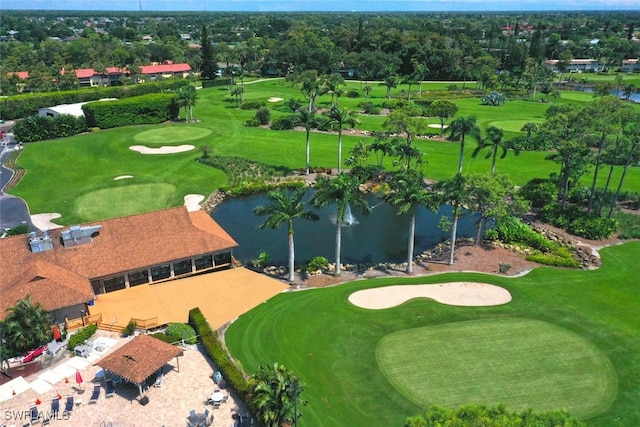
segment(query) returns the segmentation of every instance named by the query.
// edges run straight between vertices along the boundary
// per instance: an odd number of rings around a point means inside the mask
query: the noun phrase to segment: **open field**
[[[504,403],[515,409],[530,406],[535,409],[566,408],[584,419],[589,426],[640,426],[640,362],[637,357],[640,347],[640,289],[637,283],[640,266],[631,260],[640,258],[640,241],[602,250],[603,265],[599,270],[581,271],[541,268],[519,278],[457,273],[413,278],[391,278],[357,281],[333,287],[281,294],[239,318],[226,332],[226,341],[232,353],[250,373],[260,364],[278,361],[299,374],[307,386],[301,397],[311,403],[303,408],[299,426],[378,426],[401,425],[406,417],[421,412],[428,404],[439,403],[455,405],[471,401],[489,404]],[[389,310],[369,310],[355,307],[347,301],[350,294],[358,290],[391,285],[448,282],[486,282],[506,288],[514,297],[511,303],[490,307],[452,307],[419,297]]]
[[[200,147],[208,144],[213,155],[243,157],[291,170],[303,167],[305,162],[304,131],[274,131],[267,128],[245,127],[242,122],[254,116],[255,111],[238,109],[226,86],[199,90],[194,113],[201,122],[128,127],[101,131],[58,140],[27,144],[17,162],[27,170],[25,178],[10,192],[25,199],[32,214],[58,212],[63,216],[55,222],[64,225],[180,205],[187,194],[208,195],[227,181],[222,172],[195,162],[201,156]],[[475,115],[481,128],[492,125],[504,128],[506,139],[521,134],[519,130],[527,121],[543,122],[545,111],[551,103],[512,100],[499,107],[482,106],[478,98],[455,99],[460,109],[458,115]],[[439,180],[451,177],[457,171],[458,143],[428,139],[417,139],[414,144],[425,154],[424,172],[428,178]],[[559,172],[559,165],[543,159],[547,153],[525,152],[516,158],[511,152],[505,159],[498,160],[497,172],[508,174],[519,186],[536,177],[543,177]],[[284,101],[294,96],[304,102],[299,91],[290,87],[284,79],[273,79],[245,85],[245,100],[266,101],[271,98],[282,98],[277,102],[267,102],[271,109],[271,119],[291,114]],[[311,162],[312,166],[337,167],[337,138],[335,133],[315,133],[311,134]],[[187,152],[164,155],[145,155],[129,150],[132,145],[143,145],[151,148],[178,146],[186,143],[196,148]],[[476,143],[471,140],[466,151],[465,173],[484,173],[490,170],[490,161],[480,156],[475,160],[470,157]],[[158,185],[159,191],[156,201],[146,196],[130,200],[126,207],[115,207],[136,192],[135,187],[150,189],[149,184]],[[357,130],[380,131],[385,116],[361,116]],[[386,99],[386,88],[379,83],[369,82],[372,89],[369,100],[380,106]],[[358,141],[367,137],[345,130],[343,137],[343,159]],[[640,189],[640,169],[631,169],[627,176],[624,190]],[[340,102],[341,107],[356,110],[365,97],[353,98],[342,96]],[[450,83],[424,82],[423,90],[444,90]],[[319,108],[330,108],[331,96],[325,95],[318,99]],[[576,94],[572,92],[562,96],[557,102],[585,102],[571,99]],[[349,82],[347,88],[362,92],[360,82]],[[622,169],[617,167],[612,179],[617,183]],[[439,129],[425,127],[428,134],[439,135]],[[396,95],[409,87],[402,85],[391,92]],[[426,118],[426,124],[438,124],[437,118]],[[133,175],[131,179],[113,180],[122,175]],[[606,174],[600,173],[601,184],[606,178]],[[587,184],[591,178],[588,174],[583,180]],[[96,205],[89,209],[86,201]],[[423,98],[428,99],[428,92],[423,92]],[[393,168],[389,160],[386,167]]]

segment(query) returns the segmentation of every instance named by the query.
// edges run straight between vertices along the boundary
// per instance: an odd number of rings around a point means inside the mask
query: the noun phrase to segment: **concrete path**
[[[13,134],[9,132],[0,143],[0,233],[6,229],[15,227],[23,224],[27,225],[31,228],[33,228],[29,213],[28,207],[24,200],[14,196],[4,193],[4,188],[13,175],[13,171],[5,167],[4,163],[6,159],[14,150],[19,149],[14,140]]]

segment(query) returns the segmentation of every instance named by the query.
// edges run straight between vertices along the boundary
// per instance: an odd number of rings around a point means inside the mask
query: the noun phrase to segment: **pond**
[[[400,262],[406,261],[406,253],[410,215],[397,215],[396,208],[383,203],[374,195],[369,194],[365,196],[373,209],[369,215],[363,215],[361,211],[353,210],[353,225],[343,227],[341,263],[361,263]],[[270,202],[265,193],[255,195],[229,198],[216,208],[211,215],[236,241],[240,246],[234,250],[234,256],[239,260],[246,263],[257,259],[260,252],[265,251],[270,255],[270,263],[274,265],[286,265],[288,257],[287,225],[277,230],[259,229],[266,217],[258,217],[253,214],[254,207]],[[294,224],[296,265],[300,265],[315,256],[324,256],[331,262],[335,261],[335,204],[321,209],[313,209],[320,217],[320,221],[295,220]],[[417,211],[414,256],[449,238],[451,234],[438,228],[438,222],[443,215],[450,217],[452,207],[443,205],[438,212],[434,213],[422,207]],[[475,215],[462,218],[459,222],[458,237],[471,237],[475,235]],[[311,198],[311,190],[306,198]]]

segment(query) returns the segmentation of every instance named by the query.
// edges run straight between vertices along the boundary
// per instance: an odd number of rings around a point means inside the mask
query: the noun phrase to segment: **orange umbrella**
[[[83,381],[83,379],[81,375],[79,370],[77,370],[76,373],[76,382],[79,386]]]

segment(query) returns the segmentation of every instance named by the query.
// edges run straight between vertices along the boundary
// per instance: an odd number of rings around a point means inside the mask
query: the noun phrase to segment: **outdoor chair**
[[[50,425],[51,420],[50,419],[50,418],[45,416],[42,422],[43,427],[44,426],[46,426]]]
[[[59,411],[60,405],[60,399],[56,396],[52,398],[51,405],[51,415],[54,417],[56,417]]]
[[[74,400],[73,396],[69,395],[66,397],[65,408],[64,412],[68,413],[72,412],[74,405]]]
[[[97,403],[97,401],[100,395],[101,390],[101,386],[99,385],[94,385],[94,388],[91,397],[89,401],[89,404],[93,404]]]
[[[154,384],[154,387],[158,387],[158,388],[162,387],[164,376],[162,375],[158,375]]]
[[[105,381],[105,394],[106,398],[113,397],[115,393],[115,390],[113,381],[110,379]]]
[[[29,409],[30,417],[30,421],[32,425],[36,424],[40,422],[40,414],[38,410],[36,405],[32,405]]]
[[[189,418],[190,420],[194,420],[196,417],[196,411],[193,409],[192,409],[189,414]]]

